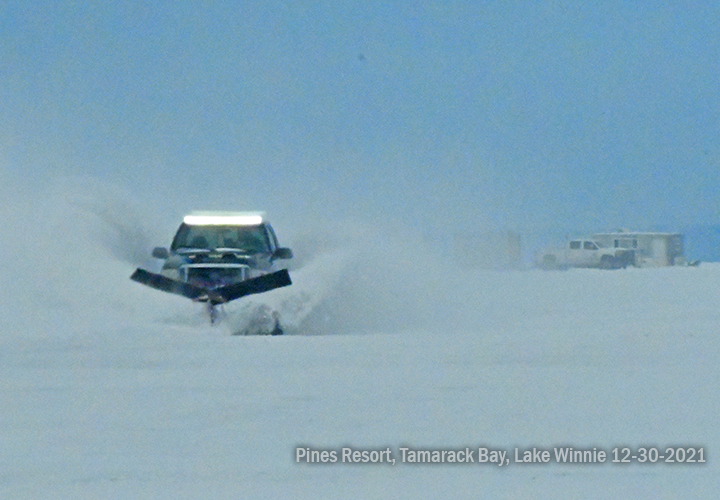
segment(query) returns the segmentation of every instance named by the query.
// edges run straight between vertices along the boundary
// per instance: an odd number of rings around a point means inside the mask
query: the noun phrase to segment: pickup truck
[[[138,267],[130,279],[158,290],[183,296],[198,302],[205,302],[212,324],[217,320],[216,307],[248,295],[262,293],[292,284],[287,269],[287,263],[294,255],[289,248],[279,246],[274,230],[264,218],[264,214],[255,212],[194,212],[184,218],[169,248],[157,246],[152,252],[153,257],[164,261],[160,275]],[[275,323],[269,331],[274,335],[283,333],[275,316]]]
[[[594,240],[586,239],[576,239],[568,242],[565,248],[548,251],[541,254],[537,262],[538,266],[544,269],[565,269],[573,267],[584,268],[617,269],[625,268],[629,265],[634,265],[635,253],[633,249],[615,248],[609,248]]]

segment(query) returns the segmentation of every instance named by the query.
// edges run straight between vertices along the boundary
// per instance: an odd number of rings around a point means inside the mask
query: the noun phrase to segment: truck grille
[[[246,280],[249,276],[249,266],[238,264],[189,264],[181,267],[184,274],[184,280],[190,283],[208,288],[214,288]]]

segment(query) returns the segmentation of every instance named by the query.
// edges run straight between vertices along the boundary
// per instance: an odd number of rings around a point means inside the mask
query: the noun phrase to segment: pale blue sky
[[[696,224],[719,224],[720,162],[720,4],[713,2],[481,2],[477,1],[373,2],[368,1],[177,2],[11,1],[0,4],[0,167],[15,176],[49,182],[68,176],[90,176],[121,185],[141,199],[156,199],[180,213],[188,209],[264,209],[287,224],[315,218],[347,216],[370,220],[387,215],[424,227],[533,230],[537,228],[604,230],[623,226],[642,230]]]

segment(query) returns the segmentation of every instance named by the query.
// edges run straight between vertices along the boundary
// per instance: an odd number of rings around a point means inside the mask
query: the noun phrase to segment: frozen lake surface
[[[696,268],[496,272],[419,268],[415,255],[378,265],[346,249],[318,252],[293,272],[294,286],[253,299],[283,309],[290,333],[282,337],[231,336],[247,304],[231,304],[223,325],[209,327],[199,305],[140,286],[127,279],[134,265],[93,249],[90,239],[74,247],[84,258],[76,269],[27,254],[4,277],[18,287],[3,292],[3,334],[0,342],[0,495],[4,498],[421,498],[714,498],[720,487],[715,455],[720,448],[718,425],[720,264],[704,264]],[[507,452],[510,464],[400,464],[401,448],[426,450],[486,447]],[[626,447],[703,447],[706,464],[612,464],[611,449]],[[514,450],[563,447],[605,450],[609,459],[603,464],[514,464]],[[295,463],[296,448],[390,450],[396,464]]]

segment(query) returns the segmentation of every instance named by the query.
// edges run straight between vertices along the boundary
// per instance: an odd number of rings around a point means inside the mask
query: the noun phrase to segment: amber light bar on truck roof
[[[188,215],[183,218],[184,224],[193,225],[260,225],[263,221],[263,212],[194,212]]]

